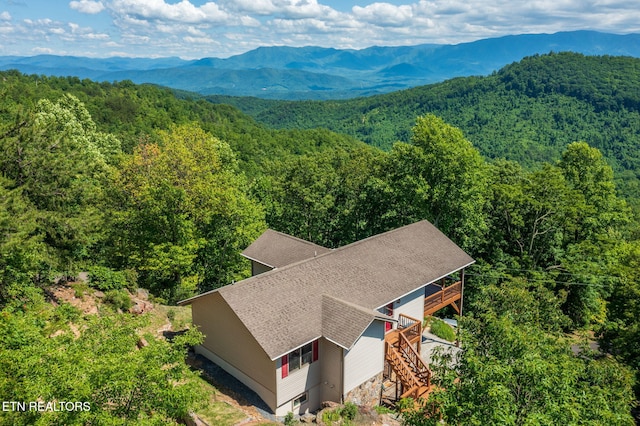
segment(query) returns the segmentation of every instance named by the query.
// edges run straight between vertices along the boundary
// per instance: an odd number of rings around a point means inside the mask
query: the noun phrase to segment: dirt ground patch
[[[50,287],[47,292],[55,306],[66,302],[80,310],[85,315],[91,315],[99,313],[98,303],[95,296],[93,295],[94,291],[90,289],[83,282],[72,282],[74,283],[61,284],[57,284]]]

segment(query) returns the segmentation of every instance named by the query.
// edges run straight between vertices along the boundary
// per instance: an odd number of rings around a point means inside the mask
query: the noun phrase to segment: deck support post
[[[464,289],[465,276],[464,273],[465,272],[464,268],[460,271],[461,291],[461,295],[460,299],[459,312],[458,312],[460,319],[461,319],[463,312]],[[462,322],[458,321],[457,326],[457,331],[456,329],[457,334],[456,345],[458,348],[460,345],[460,331],[461,323]]]

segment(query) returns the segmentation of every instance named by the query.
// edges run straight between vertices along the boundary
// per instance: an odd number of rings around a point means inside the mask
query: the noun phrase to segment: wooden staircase
[[[388,334],[385,345],[385,360],[391,368],[400,384],[402,389],[400,398],[405,398],[410,397],[417,401],[420,397],[426,397],[428,393],[432,390],[431,382],[432,372],[422,359],[419,353],[420,347],[422,326],[420,321],[400,314],[399,325],[408,324]]]

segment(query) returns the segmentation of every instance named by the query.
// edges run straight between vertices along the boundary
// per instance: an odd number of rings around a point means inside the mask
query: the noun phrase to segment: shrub
[[[337,410],[331,410],[323,412],[322,419],[323,422],[327,424],[332,424],[333,422],[337,422],[341,420],[340,409],[335,409]]]
[[[138,274],[136,270],[132,269],[126,269],[121,272],[122,273],[126,283],[126,287],[132,292],[136,290],[138,286]]]
[[[104,301],[112,305],[116,309],[120,309],[123,311],[128,311],[133,304],[130,297],[128,292],[125,290],[111,290],[105,293]]]
[[[292,412],[288,412],[284,418],[284,425],[287,426],[292,426],[296,424],[294,417],[294,415]]]
[[[74,290],[74,295],[76,298],[83,299],[84,295],[85,292],[89,290],[89,289],[88,285],[84,282],[76,282],[71,284],[71,288]]]
[[[377,405],[373,407],[375,411],[379,414],[394,414],[395,412],[394,410],[388,407],[379,405]]]
[[[89,284],[93,287],[103,291],[114,290],[118,290],[126,287],[128,283],[127,281],[127,277],[123,271],[115,271],[107,267],[99,266],[94,266],[89,269]]]
[[[344,406],[340,411],[341,416],[346,419],[349,420],[354,420],[358,412],[358,408],[357,407],[354,403],[350,402],[346,402]]]
[[[54,314],[54,319],[64,322],[72,322],[76,321],[81,317],[82,313],[80,309],[75,307],[70,304],[65,302],[60,305],[55,309]]]
[[[456,334],[454,329],[449,325],[443,321],[439,319],[434,319],[431,323],[430,328],[431,326],[431,333],[439,337],[448,341],[452,342],[456,340]]]

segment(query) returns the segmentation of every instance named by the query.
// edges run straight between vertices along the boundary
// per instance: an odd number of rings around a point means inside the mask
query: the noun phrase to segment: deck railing
[[[420,386],[418,379],[399,351],[391,344],[387,343],[386,346],[386,358],[395,373],[400,380],[404,391],[402,398],[411,396],[417,399],[417,393],[419,392]]]
[[[422,322],[417,319],[404,314],[399,314],[398,319],[398,329],[411,343],[417,338],[421,338],[422,330]],[[417,340],[420,341],[420,339]]]
[[[461,296],[462,285],[460,280],[452,284],[435,293],[425,297],[424,306],[425,312],[434,307],[440,305],[444,306],[454,300]]]
[[[418,352],[404,335],[403,333],[400,333],[398,344],[399,351],[404,357],[412,371],[422,386],[430,387],[432,373],[430,369],[423,360]]]

